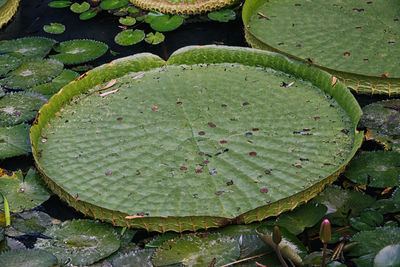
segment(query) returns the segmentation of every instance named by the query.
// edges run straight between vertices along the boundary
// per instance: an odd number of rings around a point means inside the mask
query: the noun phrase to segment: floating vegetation
[[[144,31],[136,29],[137,30],[126,30],[121,32],[115,36],[114,41],[118,44],[123,46],[127,46],[136,44],[140,42],[145,38],[145,34]]]
[[[178,15],[171,16],[169,15],[154,11],[150,11],[147,15],[145,19],[145,22],[149,23],[151,28],[156,31],[162,32],[175,30],[177,28],[182,25],[183,21],[183,17]]]
[[[57,258],[49,252],[43,250],[33,249],[19,249],[15,250],[0,252],[0,266],[24,266],[35,267],[54,266],[58,264]]]
[[[68,7],[73,3],[70,1],[52,1],[48,3],[48,6],[54,8],[63,8]]]
[[[30,126],[23,123],[15,126],[5,127],[0,127],[0,159],[3,159],[17,156],[26,155],[31,152],[29,136],[29,130]]]
[[[128,16],[124,17],[122,17],[119,19],[119,23],[121,23],[123,25],[128,26],[132,26],[136,23],[136,19],[132,17]]]
[[[0,77],[5,75],[9,72],[16,69],[22,64],[20,59],[16,57],[5,54],[4,55],[0,55]]]
[[[219,10],[208,13],[208,18],[215,21],[223,22],[227,22],[231,20],[235,20],[236,18],[236,12],[230,9],[222,9],[220,10]]]
[[[112,10],[120,8],[128,5],[129,3],[129,1],[127,0],[104,0],[100,3],[100,7],[105,10]]]
[[[12,225],[12,226],[14,230],[24,234],[41,233],[45,231],[46,229],[52,225],[52,219],[48,214],[41,211],[26,211],[21,213],[13,218]]]
[[[24,61],[20,67],[15,70],[8,73],[6,78],[0,79],[0,85],[8,89],[17,90],[21,90],[29,88],[49,81],[60,74],[62,71],[64,66],[61,62],[53,59],[31,59],[33,60]]]
[[[154,266],[151,261],[151,258],[154,251],[154,249],[149,249],[137,250],[138,249],[129,252],[123,253],[122,253],[114,258],[113,258],[111,262],[113,267],[132,266],[148,267],[152,267]]]
[[[79,17],[81,21],[82,20],[88,20],[96,16],[97,14],[97,12],[96,11],[88,10],[88,11],[81,13]]]
[[[56,41],[52,39],[41,37],[25,37],[23,38],[15,39],[0,43],[0,53],[8,53],[14,56],[19,57],[25,59],[23,60],[34,58],[43,58],[49,53]]]
[[[145,38],[145,41],[150,44],[155,45],[163,42],[165,38],[164,34],[163,34],[159,32],[154,32],[156,33],[150,32],[152,33],[148,33]]]
[[[63,24],[57,23],[50,23],[50,25],[44,25],[43,28],[44,31],[51,34],[62,34],[65,30],[65,26]]]
[[[90,4],[89,3],[84,1],[80,5],[79,3],[75,3],[70,6],[70,10],[75,13],[79,13],[78,14],[88,11],[90,7]]]
[[[107,52],[108,46],[104,43],[92,40],[73,40],[69,41],[65,41],[54,46],[54,50],[60,54],[50,55],[50,58],[58,60],[68,65],[74,64],[78,64],[93,60],[101,56]]]

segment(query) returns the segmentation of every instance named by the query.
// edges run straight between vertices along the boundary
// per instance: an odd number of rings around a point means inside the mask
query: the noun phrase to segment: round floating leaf
[[[8,127],[0,127],[0,159],[3,159],[18,156],[25,155],[31,152],[29,136],[29,130],[30,126],[23,123],[16,126]]]
[[[18,58],[13,56],[7,55],[0,55],[0,77],[3,76],[9,72],[16,69],[17,68],[21,65],[21,60]]]
[[[82,20],[88,20],[96,16],[97,14],[97,12],[95,11],[88,10],[88,11],[81,13],[79,17],[81,21]]]
[[[395,244],[397,245],[390,245],[385,247],[379,251],[374,260],[374,267],[399,267],[400,265],[400,244]]]
[[[384,214],[391,213],[395,213],[400,211],[398,208],[396,208],[395,204],[393,200],[394,199],[381,199],[377,201],[370,207],[373,209],[384,215]]]
[[[67,41],[54,46],[54,50],[60,54],[50,55],[50,58],[56,59],[66,64],[78,64],[93,60],[101,56],[107,52],[108,46],[104,43],[92,40],[73,40]]]
[[[351,218],[350,222],[352,227],[358,230],[371,230],[375,228],[377,226],[382,224],[384,220],[383,215],[377,211],[369,209],[368,210],[364,210],[361,214],[361,216],[356,218]]]
[[[75,3],[70,6],[70,10],[75,13],[79,13],[78,14],[88,11],[90,7],[90,4],[87,2],[82,2],[81,4],[77,3]]]
[[[364,185],[365,184],[374,187],[382,188],[387,187],[395,186],[399,185],[400,165],[400,153],[392,151],[376,151],[374,152],[366,152],[359,155],[350,162],[348,169],[346,169],[345,176],[349,179],[356,183]]]
[[[54,94],[58,92],[61,88],[70,82],[74,80],[80,76],[77,72],[71,70],[65,69],[64,69],[62,73],[50,82],[26,89],[26,91],[30,91],[39,93],[49,98]]]
[[[43,28],[44,31],[51,34],[62,34],[65,30],[65,26],[63,24],[57,23],[50,23],[50,25],[44,25]]]
[[[57,258],[52,254],[48,252],[43,250],[33,249],[19,249],[15,250],[11,250],[0,253],[0,266],[10,266],[31,267],[35,267],[54,266],[58,264]]]
[[[24,59],[35,58],[43,58],[49,53],[56,41],[52,39],[41,37],[26,37],[18,39],[12,40],[0,44],[0,53],[9,53],[14,56],[21,57]]]
[[[49,228],[52,224],[51,217],[46,213],[39,211],[27,211],[29,212],[24,212],[15,217],[12,222],[12,226],[14,229],[23,233],[41,233],[45,231],[48,226]]]
[[[130,26],[134,25],[136,23],[136,19],[132,17],[128,16],[124,17],[119,18],[119,23],[123,25]]]
[[[357,242],[357,245],[351,249],[348,253],[348,255],[353,256],[359,256],[368,255],[370,256],[363,261],[369,265],[365,266],[372,266],[375,255],[379,253],[384,247],[391,245],[396,245],[400,243],[400,228],[396,227],[380,227],[370,231],[363,231],[358,233],[351,238],[351,242]]]
[[[70,1],[53,1],[48,3],[48,6],[54,8],[64,8],[69,6],[73,3]]]
[[[327,211],[327,207],[325,205],[312,203],[308,203],[297,208],[293,211],[287,212],[279,216],[276,221],[276,225],[283,227],[293,234],[297,235],[303,232],[306,227],[312,227],[321,220]]]
[[[54,254],[60,262],[65,262],[70,258],[72,265],[88,265],[105,258],[120,248],[120,241],[116,232],[112,226],[98,222],[87,220],[75,220],[65,222],[61,225],[54,225],[46,230],[43,234],[53,239],[38,239],[35,245],[35,248],[40,248],[48,251]]]
[[[400,61],[398,0],[389,0],[382,3],[378,1],[364,1],[354,0],[337,3],[323,0],[294,3],[292,0],[282,0],[265,1],[252,0],[245,3],[243,10],[243,17],[247,41],[254,47],[277,51],[308,62],[321,67],[343,80],[349,87],[357,92],[375,94],[400,94],[400,70],[396,65]],[[371,25],[371,20],[376,22]]]
[[[223,22],[227,22],[231,20],[235,20],[236,18],[236,14],[233,10],[229,9],[221,9],[223,10],[219,10],[208,13],[208,18],[215,21]]]
[[[105,10],[111,10],[120,8],[125,6],[129,4],[129,1],[127,0],[103,0],[100,5],[101,8]]]
[[[136,29],[137,30],[125,30],[119,33],[115,36],[114,41],[118,44],[123,46],[127,46],[136,44],[140,42],[145,38],[145,34],[144,31]]]
[[[167,15],[163,15],[161,16],[156,16],[151,20],[150,25],[153,30],[161,32],[170,31],[174,30],[180,26],[183,22],[183,17],[181,16],[176,15],[172,16]]]
[[[186,48],[175,53],[167,63],[150,53],[117,60],[88,72],[85,77],[66,86],[42,108],[38,122],[31,130],[34,153],[37,163],[50,187],[74,207],[89,215],[110,221],[117,225],[143,228],[160,231],[179,231],[222,226],[234,220],[239,223],[251,223],[293,208],[316,195],[325,184],[334,180],[359,147],[362,136],[354,130],[361,111],[352,95],[343,85],[331,88],[331,76],[303,63],[289,61],[283,56],[250,49],[208,46]],[[330,97],[324,90],[336,95],[337,99]],[[42,143],[43,135],[48,139]],[[310,81],[320,88],[311,86]],[[349,129],[345,135],[342,129]],[[277,70],[268,69],[273,65]],[[133,160],[136,164],[127,164]]]
[[[7,199],[9,203],[11,212],[21,212],[35,207],[47,200],[50,196],[49,192],[36,170],[30,169],[28,173],[24,179],[22,172],[16,172],[14,177],[2,176],[0,178],[0,187],[3,193]]]
[[[0,80],[0,85],[1,85],[9,89],[24,89],[38,85],[49,81],[61,73],[63,69],[63,64],[57,60],[47,59],[32,59],[34,60],[24,61],[20,67],[13,71],[8,73],[6,78]]]
[[[162,266],[181,263],[185,266],[207,266],[213,261],[217,267],[234,261],[238,259],[240,254],[240,250],[239,243],[233,238],[216,234],[206,233],[208,234],[193,234],[185,235],[179,238],[165,242],[155,251],[152,262],[157,266]]]
[[[391,149],[396,150],[400,152],[400,111],[400,99],[393,99],[389,100],[386,100],[373,103],[364,107],[363,110],[363,114],[360,120],[360,126],[367,128],[367,139],[371,139],[375,140],[380,143],[384,144],[386,149]]]
[[[151,262],[151,258],[154,251],[153,249],[146,249],[142,250],[137,250],[126,253],[124,253],[112,259],[112,266],[115,267],[134,266],[149,267],[153,267],[153,265]]]
[[[4,97],[0,98],[0,127],[12,126],[15,125],[32,120],[34,119],[40,107],[45,103],[46,103],[47,99],[41,95],[36,93],[26,92],[18,92],[14,93],[7,93]]]
[[[150,32],[152,33],[147,34],[145,40],[147,43],[155,45],[163,42],[165,38],[164,34],[163,34],[159,32],[154,32],[156,33]]]

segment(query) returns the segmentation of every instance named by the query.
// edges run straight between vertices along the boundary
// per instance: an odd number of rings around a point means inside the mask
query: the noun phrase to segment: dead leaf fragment
[[[101,94],[99,95],[102,97],[112,94],[120,90],[118,88]]]
[[[338,79],[336,78],[338,77],[332,76],[332,81],[331,85],[332,87],[336,84]]]

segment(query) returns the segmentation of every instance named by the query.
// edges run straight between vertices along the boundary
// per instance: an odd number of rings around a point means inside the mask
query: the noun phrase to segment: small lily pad
[[[152,261],[155,266],[162,266],[181,263],[185,266],[197,266],[201,267],[205,266],[209,266],[211,262],[214,262],[215,266],[223,265],[234,261],[239,258],[240,252],[240,248],[238,242],[234,239],[230,237],[217,234],[206,233],[202,234],[189,234],[163,243],[155,252]]]
[[[168,15],[164,15],[160,16],[155,16],[151,19],[150,26],[153,30],[161,32],[171,31],[176,29],[177,28],[182,25],[183,21],[184,20],[182,16],[176,15],[172,16]]]
[[[4,55],[0,55],[0,77],[3,76],[9,72],[16,69],[21,65],[21,61],[19,58],[5,54]]]
[[[33,249],[20,249],[16,250],[11,250],[0,253],[0,266],[25,266],[34,267],[53,266],[57,265],[58,262],[56,257],[52,254],[48,252],[43,250]]]
[[[5,175],[0,177],[0,187],[3,193],[7,199],[9,203],[11,212],[21,212],[35,207],[39,205],[45,201],[50,197],[50,193],[43,181],[36,170],[30,169],[24,179],[23,175],[21,171],[15,172],[13,176],[9,176]]]
[[[70,1],[53,1],[49,3],[48,2],[48,6],[54,8],[64,8],[69,6],[73,3]]]
[[[84,12],[88,10],[89,10],[90,6],[91,5],[87,2],[85,1],[80,4],[79,3],[75,3],[70,6],[70,10],[75,13],[78,13],[79,14]]]
[[[352,218],[350,220],[350,225],[355,229],[362,231],[368,230],[372,230],[377,226],[382,224],[384,220],[383,215],[377,211],[369,209],[362,212],[360,217]]]
[[[236,18],[236,14],[233,10],[229,9],[222,9],[220,10],[219,10],[208,13],[208,18],[215,21],[223,22],[227,22],[231,20],[235,20]]]
[[[52,238],[53,239],[38,239],[35,245],[35,248],[43,249],[52,253],[58,258],[60,262],[65,262],[70,259],[70,264],[77,265],[88,265],[105,258],[119,249],[120,245],[119,237],[114,228],[110,225],[90,220],[75,220],[73,221],[67,221],[60,225],[54,225],[46,230],[43,234]]]
[[[127,46],[136,44],[140,42],[145,38],[145,34],[144,31],[136,29],[137,30],[126,30],[121,32],[116,35],[114,39],[116,43],[123,46]]]
[[[297,208],[293,211],[287,212],[282,214],[277,218],[276,223],[279,226],[286,228],[291,234],[297,235],[304,231],[305,227],[311,227],[318,223],[323,217],[326,213],[328,209],[325,205],[317,203],[312,203],[308,203],[303,205]]]
[[[43,58],[49,53],[56,41],[52,39],[41,37],[25,37],[17,39],[10,40],[0,44],[0,53],[8,53],[15,56],[25,59],[34,58]]]
[[[400,244],[395,244],[397,245],[390,245],[385,247],[379,251],[374,260],[374,267],[399,267],[400,265]]]
[[[391,213],[395,213],[400,211],[400,209],[396,208],[396,207],[395,203],[393,199],[381,199],[377,201],[370,207],[373,209],[384,215],[384,214]]]
[[[145,40],[147,43],[155,45],[163,42],[165,38],[164,34],[163,34],[159,32],[154,32],[156,33],[150,32],[152,33],[147,34]]]
[[[373,152],[369,152],[363,153],[354,158],[350,163],[344,174],[349,179],[356,183],[381,188],[395,186],[399,185],[400,165],[400,153],[393,151],[377,151]]]
[[[81,13],[79,17],[80,20],[88,20],[96,16],[97,14],[97,12],[96,11],[88,10],[88,11]]]
[[[104,43],[92,40],[72,40],[64,42],[54,46],[54,50],[60,54],[50,55],[50,58],[56,59],[66,64],[78,64],[96,59],[106,53],[109,47]]]
[[[101,8],[105,10],[111,10],[123,7],[129,4],[129,1],[127,0],[103,0],[100,5]]]
[[[43,104],[47,102],[46,98],[39,94],[31,92],[15,92],[13,93],[7,93],[4,97],[0,98],[0,127],[4,127],[13,126],[19,124],[23,122],[27,122],[34,119],[39,109]]]
[[[57,23],[50,23],[50,25],[44,25],[43,28],[44,31],[51,34],[62,34],[65,30],[65,26],[63,24]]]
[[[123,25],[130,26],[134,25],[136,23],[136,19],[132,17],[128,16],[124,17],[119,18],[119,23]]]
[[[46,213],[39,211],[28,211],[26,212],[20,213],[19,215],[14,218],[12,222],[12,226],[14,229],[23,233],[41,233],[45,231],[48,226],[49,228],[52,224],[52,220],[50,216]]]
[[[3,159],[18,156],[25,155],[31,152],[30,142],[29,137],[29,130],[30,126],[23,123],[16,126],[6,127],[0,127],[0,159]]]
[[[0,80],[0,85],[1,85],[9,89],[24,89],[38,85],[49,81],[61,73],[64,67],[62,63],[56,60],[48,59],[33,59],[28,61],[24,61],[20,67],[13,71],[8,73],[6,78]]]

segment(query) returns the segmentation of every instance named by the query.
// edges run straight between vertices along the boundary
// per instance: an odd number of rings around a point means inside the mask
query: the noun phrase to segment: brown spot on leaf
[[[159,109],[158,106],[153,106],[152,109],[153,111],[157,111]]]
[[[224,192],[222,191],[216,191],[215,193],[216,195],[220,195]]]
[[[203,131],[199,131],[198,134],[201,135],[205,135],[205,132]]]
[[[180,166],[180,170],[185,171],[187,170],[187,167],[185,166]]]
[[[349,52],[345,52],[344,55],[345,56],[350,56],[350,53]]]
[[[268,188],[266,187],[264,187],[260,189],[260,192],[263,193],[267,193],[268,192]]]
[[[256,156],[257,154],[257,152],[253,151],[249,152],[249,155],[252,156]]]
[[[268,175],[269,174],[271,173],[271,170],[269,169],[267,169],[263,172]]]
[[[222,144],[226,144],[228,142],[225,140],[220,140],[221,145]]]
[[[197,169],[196,168],[195,173],[199,173],[197,174],[202,173],[202,170],[201,169]]]
[[[208,125],[213,128],[217,127],[216,126],[213,122],[208,122]]]
[[[233,185],[234,184],[233,180],[231,180],[227,182],[226,185],[229,186]]]

